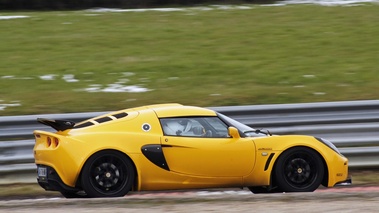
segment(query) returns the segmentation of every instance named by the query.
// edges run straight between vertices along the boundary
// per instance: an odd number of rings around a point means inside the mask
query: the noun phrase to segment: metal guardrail
[[[333,142],[348,159],[350,168],[379,168],[379,100],[369,100],[366,101],[328,102],[296,104],[258,105],[243,106],[209,107],[209,108],[229,116],[239,121],[257,129],[261,128],[268,129],[274,134],[294,134],[311,135],[325,138]],[[51,114],[39,115],[17,116],[4,116],[0,117],[0,184],[20,182],[35,182],[35,168],[32,150],[34,145],[33,130],[37,129],[49,131],[54,131],[51,128],[37,123],[36,118],[41,117],[79,121],[106,113],[107,112],[94,112],[91,113]]]

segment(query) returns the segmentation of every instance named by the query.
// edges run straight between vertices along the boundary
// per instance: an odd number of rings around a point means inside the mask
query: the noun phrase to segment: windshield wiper
[[[257,134],[261,133],[265,134],[269,136],[272,136],[271,132],[268,130],[258,129],[254,129],[256,130],[250,130],[242,132],[245,133],[253,132]]]

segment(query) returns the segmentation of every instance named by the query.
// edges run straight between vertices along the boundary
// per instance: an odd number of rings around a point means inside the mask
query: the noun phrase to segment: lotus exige
[[[67,198],[78,197],[111,197],[124,196],[130,191],[239,187],[247,187],[254,193],[289,192],[310,192],[315,190],[321,185],[332,187],[339,183],[350,184],[351,180],[348,176],[348,161],[330,141],[310,136],[292,135],[282,136],[272,135],[268,132],[254,129],[210,109],[176,104],[160,104],[122,110],[77,123],[65,120],[37,119],[41,123],[52,127],[58,132],[34,131],[35,140],[34,155],[38,173],[38,183],[46,190],[58,191]]]

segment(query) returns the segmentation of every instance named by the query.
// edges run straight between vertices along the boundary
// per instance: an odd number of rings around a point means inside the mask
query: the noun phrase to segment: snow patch
[[[194,8],[195,10],[206,11],[210,11],[215,9],[208,7],[203,6],[205,7],[198,7]]]
[[[169,77],[168,80],[178,80],[180,78],[178,77]]]
[[[131,72],[124,72],[122,73],[124,77],[129,77],[135,75],[135,73]]]
[[[72,74],[67,74],[63,76],[62,79],[67,82],[70,83],[75,82],[79,82],[79,80],[75,79],[74,75]]]
[[[320,96],[321,95],[325,95],[327,93],[323,92],[314,92],[313,95]]]
[[[29,18],[29,16],[26,16],[20,15],[18,16],[0,16],[0,20],[4,20],[15,19],[25,18]]]
[[[33,79],[35,78],[29,77],[16,77],[12,75],[7,75],[9,76],[2,76],[1,79],[5,79],[16,80],[28,80]]]
[[[49,74],[47,75],[43,75],[38,77],[42,80],[56,80],[54,79],[58,76],[54,74]]]
[[[82,90],[80,91],[93,92],[99,92],[118,93],[124,92],[133,93],[140,93],[152,91],[151,89],[148,89],[138,85],[124,85],[117,83],[113,83],[115,84],[108,84],[107,86],[103,87],[102,85],[96,84],[90,85],[89,87]]]
[[[8,107],[15,107],[20,106],[22,105],[18,102],[20,101],[13,101],[10,103],[0,103],[0,111],[2,111],[6,109]],[[3,102],[3,100],[0,101],[1,102]]]
[[[121,78],[116,82],[105,86],[101,84],[93,84],[89,85],[89,87],[82,89],[75,90],[75,91],[96,92],[120,93],[122,92],[135,93],[140,93],[152,91],[152,89],[149,89],[144,87],[140,85],[124,85],[129,82],[130,82],[130,80],[126,78]],[[61,77],[61,79],[68,83],[72,83],[79,82],[79,80],[75,78],[76,77],[72,74],[66,74]],[[56,80],[59,76],[60,75],[52,74],[47,74],[49,75],[45,75],[39,76],[40,79],[45,80]],[[124,72],[123,74],[122,72],[123,77],[131,76],[135,75],[134,73],[130,72]],[[140,78],[139,81],[142,82],[150,82],[150,78]],[[13,76],[4,76],[1,78],[13,78]],[[107,73],[110,75],[115,75],[120,73]],[[94,73],[88,72],[85,74],[91,75]]]
[[[84,16],[99,16],[101,14],[84,14]]]
[[[66,81],[68,83],[79,82],[79,80],[74,78],[76,77],[72,74],[66,74],[62,76],[62,80]],[[53,74],[49,74],[40,76],[38,77],[42,80],[52,81],[50,80],[56,80],[59,75]]]

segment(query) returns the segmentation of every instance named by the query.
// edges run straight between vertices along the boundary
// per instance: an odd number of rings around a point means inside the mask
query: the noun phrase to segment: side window
[[[228,137],[227,125],[221,121],[218,117],[183,117],[179,118],[166,118],[160,119],[161,125],[165,136],[174,136],[195,137],[200,137],[221,138]]]
[[[228,134],[228,126],[222,121],[217,117],[207,117],[205,118],[204,118],[211,127],[212,135],[212,137],[223,138],[230,137]]]

